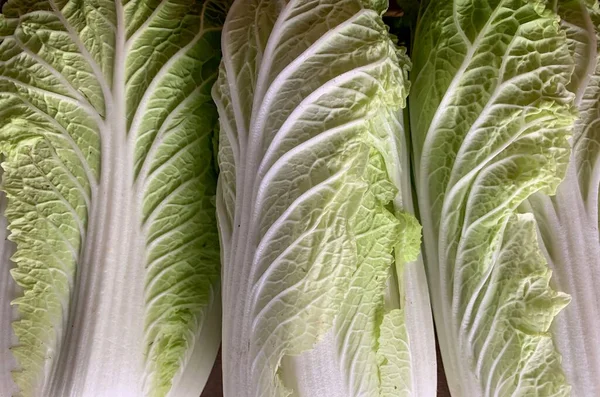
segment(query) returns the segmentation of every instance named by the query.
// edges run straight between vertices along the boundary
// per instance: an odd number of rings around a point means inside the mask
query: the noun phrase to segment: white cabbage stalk
[[[569,136],[574,120],[572,106],[573,96],[567,89],[574,68],[565,34],[560,28],[557,15],[540,0],[468,0],[436,1],[423,2],[414,45],[411,99],[411,136],[414,147],[417,194],[424,236],[424,256],[441,351],[450,390],[454,396],[567,396],[569,388],[555,345],[558,339],[549,332],[554,317],[569,301],[568,296],[549,287],[551,272],[538,247],[535,220],[531,214],[520,214],[517,207],[535,192],[553,193],[565,174],[570,154]]]
[[[224,393],[230,397],[297,396],[435,396],[436,384],[434,339],[425,275],[419,256],[420,228],[412,212],[407,146],[401,119],[408,88],[407,73],[409,62],[405,54],[394,46],[381,16],[387,5],[385,1],[338,0],[301,0],[279,1],[238,0],[232,6],[222,33],[223,62],[214,95],[220,113],[219,181],[217,204],[222,253]]]
[[[225,3],[214,1],[10,0],[0,16],[0,150],[4,155],[3,189],[9,198],[6,213],[10,238],[17,246],[12,262],[2,261],[1,320],[3,335],[11,321],[10,302],[17,308],[18,318],[11,323],[18,341],[8,351],[2,335],[0,391],[17,390],[24,396],[165,396],[198,396],[209,375],[220,341],[219,258],[215,209],[216,173],[212,151],[217,112],[210,96],[220,57],[220,33],[225,14]],[[4,366],[15,356],[17,368]],[[12,267],[12,279],[6,279],[7,268]]]
[[[565,180],[559,187],[555,197],[538,194],[529,201],[529,208],[535,214],[543,250],[554,275],[553,280],[557,288],[571,295],[573,301],[557,317],[552,330],[557,347],[563,358],[562,364],[574,396],[600,396],[600,245],[599,222],[600,146],[600,65],[599,61],[600,9],[596,0],[561,0],[555,2],[565,30],[571,52],[576,62],[575,73],[569,87],[575,94],[575,102],[580,114],[573,130],[571,159]]]
[[[10,257],[14,254],[15,248],[14,243],[8,239],[7,219],[2,215],[6,209],[7,201],[5,194],[0,191],[0,305],[0,386],[1,396],[10,396],[18,392],[16,386],[12,380],[11,371],[17,368],[16,360],[10,352],[10,348],[18,343],[11,326],[13,321],[19,317],[15,307],[7,304],[10,297],[17,296],[22,293],[19,288],[10,275],[10,270],[15,265],[10,262]]]

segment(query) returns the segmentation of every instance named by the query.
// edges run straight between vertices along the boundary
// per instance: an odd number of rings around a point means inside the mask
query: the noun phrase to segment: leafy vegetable
[[[572,296],[572,303],[557,317],[553,332],[558,349],[563,357],[563,367],[572,389],[572,396],[600,395],[600,315],[598,286],[600,282],[600,240],[599,227],[600,143],[600,85],[599,44],[600,9],[596,0],[571,0],[557,2],[558,12],[564,20],[562,25],[566,31],[569,47],[576,63],[575,72],[569,87],[575,94],[575,104],[579,110],[580,116],[574,126],[572,141],[573,150],[565,181],[560,185],[554,197],[538,194],[529,200],[530,208],[534,213],[538,222],[543,250],[554,273],[553,279],[557,287]]]
[[[9,349],[15,342],[15,335],[11,328],[11,320],[16,318],[16,311],[8,304],[12,296],[19,294],[18,287],[13,281],[10,275],[9,257],[14,253],[14,244],[8,240],[7,220],[3,215],[7,203],[6,196],[0,192],[0,299],[0,390],[8,395],[11,395],[17,392],[16,387],[10,375],[12,370],[16,367],[15,359],[11,355]]]
[[[12,275],[23,291],[14,300],[20,318],[12,323],[19,343],[11,348],[20,368],[12,373],[22,395],[67,396],[163,395],[198,396],[209,373],[219,344],[218,263],[217,231],[213,200],[217,183],[212,154],[212,133],[217,115],[209,93],[217,73],[220,34],[226,3],[218,1],[172,0],[139,0],[120,3],[108,0],[62,1],[10,0],[4,7],[0,22],[0,150],[5,154],[3,187],[8,197],[7,215],[11,240],[17,244]],[[2,300],[3,323],[8,304]],[[7,360],[4,348],[0,360]]]
[[[223,30],[223,61],[214,93],[221,119],[217,205],[223,267],[223,353],[224,391],[226,396],[435,396],[435,351],[424,270],[418,260],[420,228],[412,212],[407,150],[401,117],[408,88],[406,54],[396,49],[381,18],[385,5],[383,1],[336,0],[272,2],[239,0],[232,5]]]
[[[566,396],[569,391],[561,366],[561,358],[548,331],[555,316],[569,301],[569,297],[548,287],[551,275],[539,250],[532,215],[518,214],[517,207],[534,192],[553,193],[565,174],[570,153],[568,140],[574,117],[571,108],[573,97],[566,89],[573,71],[573,62],[556,16],[542,1],[511,0],[463,1],[424,1],[414,44],[414,69],[411,102],[411,134],[414,146],[417,193],[424,236],[425,261],[440,345],[448,382],[454,396]]]

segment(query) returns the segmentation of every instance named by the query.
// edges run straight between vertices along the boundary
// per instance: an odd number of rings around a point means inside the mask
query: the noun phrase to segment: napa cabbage
[[[600,9],[597,1],[591,0],[556,1],[555,6],[562,19],[561,24],[566,33],[569,49],[575,61],[575,71],[568,88],[574,93],[579,116],[573,128],[571,140],[572,152],[565,179],[559,186],[554,197],[539,193],[530,198],[523,208],[535,215],[542,251],[554,273],[553,280],[557,288],[571,295],[573,302],[558,315],[552,329],[556,345],[563,358],[562,365],[574,396],[600,395],[600,311],[598,305],[600,298],[598,286],[600,278],[599,190],[600,180],[600,84],[599,45]]]
[[[402,115],[409,87],[407,75],[410,63],[404,51],[396,47],[381,17],[388,2],[363,0],[279,1],[241,0],[234,2],[225,22],[222,40],[223,60],[213,94],[220,114],[219,165],[217,208],[222,253],[223,355],[224,393],[228,396],[244,397],[279,396],[434,396],[436,392],[435,349],[426,280],[420,257],[420,226],[413,214],[408,148]]]
[[[228,3],[220,1],[170,0],[158,1],[66,0],[12,0],[5,4],[0,19],[0,150],[4,156],[2,184],[7,200],[5,213],[9,231],[8,238],[17,248],[10,261],[2,261],[2,337],[0,390],[27,396],[198,396],[210,372],[220,343],[219,252],[214,200],[217,173],[212,152],[217,110],[210,97],[220,58],[220,34]],[[15,335],[4,334],[10,321]],[[9,301],[17,310],[10,314]]]
[[[537,0],[439,1],[423,1],[414,44],[410,114],[417,196],[424,237],[424,257],[442,358],[450,390],[455,396],[567,396],[570,390],[557,348],[557,338],[549,332],[553,320],[569,301],[569,296],[551,286],[551,272],[540,250],[536,230],[537,224],[532,214],[520,212],[519,205],[536,192],[553,195],[566,173],[570,155],[569,141],[576,113],[573,107],[574,95],[568,90],[574,67],[567,39],[556,14],[546,2]]]

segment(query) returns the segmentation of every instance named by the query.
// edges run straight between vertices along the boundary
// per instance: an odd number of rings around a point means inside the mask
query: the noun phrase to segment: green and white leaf
[[[381,18],[387,2],[348,0],[295,0],[287,1],[235,1],[224,25],[222,67],[213,93],[221,116],[217,209],[223,259],[223,355],[225,396],[377,396],[402,395],[435,396],[435,360],[434,341],[424,269],[417,260],[420,240],[419,225],[412,214],[408,157],[401,117],[407,93],[408,57],[396,49]]]
[[[574,396],[600,395],[600,293],[597,288],[600,278],[599,190],[600,180],[600,65],[599,61],[600,11],[597,0],[567,0],[555,2],[559,14],[563,19],[561,24],[566,32],[570,50],[575,60],[575,72],[569,88],[575,95],[575,102],[580,114],[573,130],[572,144],[573,150],[565,181],[561,183],[554,197],[538,194],[529,200],[529,209],[536,215],[543,251],[554,274],[553,280],[557,288],[572,295],[572,303],[558,315],[552,331],[559,351],[563,358],[563,366]]]
[[[573,95],[566,91],[574,68],[565,35],[560,28],[557,16],[540,0],[454,1],[427,1],[423,3],[414,46],[411,103],[411,138],[414,145],[417,193],[424,236],[425,262],[444,366],[452,395],[461,396],[564,396],[570,392],[549,328],[555,316],[569,301],[568,296],[549,288],[550,273],[539,251],[532,216],[517,215],[517,207],[534,192],[553,193],[565,174],[570,152],[568,138],[574,119],[572,107]]]
[[[209,373],[219,344],[219,258],[213,200],[217,177],[211,150],[217,114],[210,96],[219,60],[219,40],[226,4],[218,1],[172,0],[135,0],[123,2],[108,0],[11,0],[4,6],[0,21],[0,149],[5,156],[3,186],[8,198],[7,215],[11,239],[17,245],[12,276],[24,292],[14,300],[20,318],[12,323],[19,342],[11,348],[19,367],[12,373],[21,396],[78,396],[199,395]]]
[[[10,276],[10,271],[14,265],[9,259],[14,253],[15,247],[13,242],[8,239],[7,221],[3,214],[6,208],[7,202],[6,195],[0,191],[0,320],[0,389],[3,395],[12,395],[18,391],[10,372],[16,368],[17,364],[15,359],[11,354],[10,349],[17,341],[11,326],[12,321],[18,317],[15,308],[9,303],[22,292]],[[2,172],[0,169],[0,176]]]

